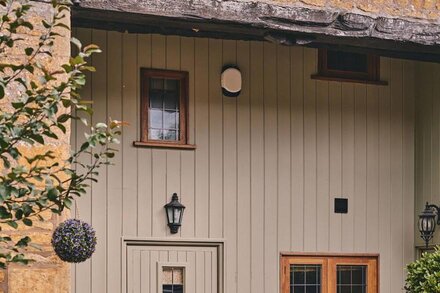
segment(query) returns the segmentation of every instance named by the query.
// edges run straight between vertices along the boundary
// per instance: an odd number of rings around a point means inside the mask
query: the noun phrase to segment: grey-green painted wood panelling
[[[83,97],[93,100],[95,113],[94,122],[110,118],[127,121],[114,163],[100,174],[100,183],[92,185],[89,196],[79,199],[80,217],[94,225],[98,233],[98,248],[92,260],[72,267],[72,288],[74,292],[121,292],[122,277],[121,237],[214,238],[224,238],[227,244],[225,254],[225,293],[262,293],[279,291],[279,253],[283,251],[304,252],[363,252],[380,253],[381,292],[401,292],[404,276],[403,265],[414,257],[414,123],[434,125],[438,115],[414,116],[415,96],[424,94],[423,101],[435,93],[430,80],[439,77],[419,70],[416,78],[414,62],[381,58],[381,75],[390,85],[382,86],[312,80],[309,76],[317,71],[317,50],[308,48],[276,46],[270,43],[190,38],[173,36],[127,34],[77,28],[73,33],[85,43],[95,42],[105,51],[91,60],[98,70],[89,78]],[[189,71],[189,141],[197,145],[197,150],[180,150],[133,148],[132,142],[139,139],[139,71],[143,67]],[[423,170],[423,175],[417,174],[417,191],[425,198],[435,200],[434,189],[439,188],[426,172],[438,172],[439,168],[426,168],[437,145],[431,140],[440,136],[423,127],[423,133],[417,132],[417,170]],[[243,73],[243,90],[238,99],[223,97],[220,85],[221,67],[227,63],[236,63]],[[169,233],[163,208],[173,192],[178,192],[186,208],[181,231],[174,236]],[[333,199],[340,196],[349,198],[349,214],[333,214]],[[136,252],[139,257],[135,261],[147,271],[155,268],[147,264],[152,258],[159,259],[161,254]],[[72,146],[79,147],[84,127],[73,124]],[[440,108],[440,104],[417,103],[418,111]],[[195,282],[193,293],[203,293],[208,284]],[[415,80],[427,83],[426,88],[418,88]],[[191,258],[196,263],[200,261],[196,253]],[[433,155],[438,159],[438,149]]]

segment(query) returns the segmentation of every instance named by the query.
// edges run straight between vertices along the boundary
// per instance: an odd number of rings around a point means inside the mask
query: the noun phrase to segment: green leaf
[[[114,158],[115,154],[116,153],[109,152],[107,152],[105,153],[108,158]]]
[[[18,254],[14,256],[11,261],[12,262],[18,263],[27,264],[33,261],[29,259],[26,259],[23,254]]]
[[[58,136],[54,133],[49,131],[46,131],[42,133],[48,137],[55,139],[58,139]]]
[[[53,188],[49,190],[47,194],[48,199],[52,201],[56,201],[58,200],[59,192],[56,188]]]
[[[57,119],[58,124],[59,123],[63,123],[67,121],[71,118],[71,115],[69,114],[64,114],[60,115]]]
[[[89,142],[85,142],[81,145],[80,150],[81,153],[83,151],[90,147],[90,143]]]
[[[55,27],[60,27],[64,28],[68,30],[70,30],[70,27],[65,24],[61,22],[57,22],[59,23],[55,24]]]
[[[12,102],[11,105],[12,105],[14,109],[19,109],[23,107],[24,105],[24,103],[20,102]]]
[[[5,89],[3,84],[1,82],[0,85],[0,99],[3,99],[5,95]]]
[[[26,247],[27,247],[30,242],[31,242],[31,238],[27,236],[23,238],[18,241],[15,245],[16,246],[21,248]]]
[[[94,53],[99,53],[103,52],[98,48],[100,47],[94,44],[90,44],[85,47],[84,46],[83,52],[88,56],[89,56]]]
[[[96,72],[96,71],[95,67],[91,66],[81,66],[80,69],[84,71],[95,72]]]
[[[26,22],[22,22],[21,25],[22,26],[26,27],[31,30],[35,29],[34,28],[34,25],[33,27],[32,23],[25,21]]]
[[[28,56],[32,55],[32,54],[34,51],[34,49],[30,47],[29,47],[25,49],[25,54]]]
[[[41,144],[44,144],[44,139],[41,135],[35,134],[33,135],[31,135],[30,138]]]
[[[71,209],[69,208],[72,206],[72,202],[69,198],[65,198],[64,200],[64,204],[67,208]]]
[[[20,209],[16,211],[15,216],[17,220],[18,220],[22,219],[23,215],[23,210]]]
[[[51,23],[50,25],[46,20],[42,20],[42,22],[43,26],[47,29],[51,27]]]
[[[79,56],[74,57],[76,58],[71,58],[70,61],[71,65],[76,65],[84,63],[84,58],[78,55]]]
[[[74,37],[71,38],[71,43],[75,45],[80,51],[82,47],[82,46],[81,42],[76,38]]]
[[[18,224],[14,221],[8,221],[7,224],[13,228],[16,229],[18,228]]]
[[[32,220],[29,219],[29,218],[25,218],[22,220],[25,225],[28,226],[32,226],[33,224]]]
[[[57,124],[57,127],[64,133],[66,133],[66,127],[62,124],[58,123],[60,124]]]
[[[5,206],[1,206],[0,209],[0,217],[1,219],[5,219],[12,218],[12,217],[11,213],[7,210]]]

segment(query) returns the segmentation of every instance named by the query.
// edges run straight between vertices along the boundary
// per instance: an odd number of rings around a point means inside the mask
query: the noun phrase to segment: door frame
[[[122,268],[121,272],[122,274],[122,293],[127,293],[128,289],[127,274],[128,273],[127,266],[127,258],[128,248],[131,246],[170,246],[193,247],[211,247],[216,248],[217,252],[218,274],[218,293],[224,293],[225,283],[224,273],[225,274],[224,260],[226,245],[226,241],[223,239],[201,239],[179,238],[153,238],[131,237],[121,237],[122,244],[121,246]]]
[[[347,259],[351,263],[355,263],[354,259],[358,259],[362,258],[369,259],[375,259],[377,263],[377,269],[375,272],[377,287],[377,293],[380,293],[380,254],[376,253],[333,253],[327,252],[323,253],[313,252],[281,252],[279,260],[279,269],[280,275],[279,284],[280,292],[283,293],[286,287],[286,279],[284,269],[289,262],[289,257],[292,257],[300,259],[303,258],[308,263],[312,264],[316,264],[320,263],[319,259],[326,259],[325,264],[327,265],[328,262],[334,262],[335,259],[342,258]],[[328,293],[329,288],[323,287],[323,293]],[[329,287],[333,285],[326,282]],[[323,278],[327,278],[327,277],[323,275]],[[316,259],[311,261],[310,259]],[[291,263],[297,263],[296,261]]]

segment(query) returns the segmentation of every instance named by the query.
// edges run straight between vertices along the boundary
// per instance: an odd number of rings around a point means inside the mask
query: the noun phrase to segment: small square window
[[[349,81],[365,83],[386,84],[380,80],[380,57],[376,55],[372,54],[352,52],[329,49],[319,49],[318,54],[318,74],[312,76],[311,78],[341,81]]]
[[[163,266],[162,269],[161,276],[162,292],[165,293],[183,293],[184,291],[184,267],[172,266]]]
[[[186,145],[188,141],[187,120],[187,109],[188,75],[186,72],[149,69],[141,69],[141,142],[146,143],[169,146],[178,145]]]

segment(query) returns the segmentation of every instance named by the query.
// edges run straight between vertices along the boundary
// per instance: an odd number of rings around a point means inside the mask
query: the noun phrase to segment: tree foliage
[[[431,253],[424,253],[420,259],[415,261],[407,266],[408,276],[407,274],[406,284],[405,288],[407,292],[416,293],[440,293],[440,248],[436,246],[435,252]]]
[[[82,46],[78,40],[72,38],[72,44],[77,47],[78,53],[70,58],[69,63],[54,67],[52,56],[56,39],[70,33],[64,18],[69,17],[70,3],[62,0],[52,0],[52,17],[37,23],[31,23],[28,16],[33,8],[32,2],[25,0],[0,0],[0,176],[0,223],[16,229],[20,223],[31,227],[35,221],[44,221],[42,214],[46,212],[60,214],[66,209],[70,208],[75,197],[83,195],[89,183],[95,180],[99,168],[108,163],[116,151],[108,146],[118,142],[117,137],[120,133],[121,122],[98,123],[94,127],[88,126],[89,130],[81,147],[64,160],[60,160],[52,150],[36,153],[23,151],[27,148],[35,148],[51,142],[55,145],[60,136],[66,135],[71,119],[79,119],[87,126],[87,119],[78,118],[93,114],[91,106],[80,98],[79,91],[85,84],[85,71],[95,71],[85,60],[93,54],[101,51],[96,45]],[[4,234],[0,238],[0,267],[4,267],[10,262],[29,263],[25,256],[26,248],[32,240],[27,236],[15,242]],[[89,156],[88,164],[83,163],[80,156]],[[35,36],[35,44],[29,45],[32,41]],[[16,61],[12,56],[20,56]],[[33,26],[39,26],[38,30]]]

